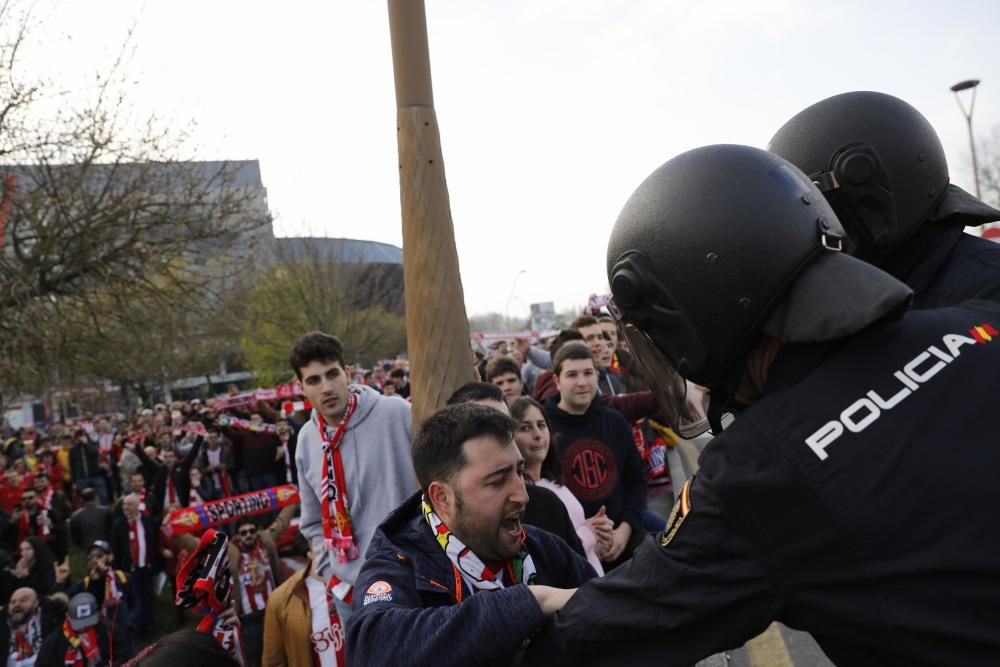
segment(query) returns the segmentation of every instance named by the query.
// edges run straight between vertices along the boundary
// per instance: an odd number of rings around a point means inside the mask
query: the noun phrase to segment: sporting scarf
[[[346,411],[331,437],[325,418],[318,411],[314,412],[320,435],[323,441],[322,494],[321,492],[322,520],[325,550],[337,552],[338,561],[342,564],[360,557],[360,553],[354,541],[346,489],[346,477],[344,471],[340,444],[348,423],[358,404],[357,394],[349,393]]]
[[[21,627],[13,631],[9,648],[9,653],[14,657],[15,661],[20,661],[35,657],[40,647],[42,638],[40,628],[40,614],[37,610],[34,615]]]
[[[333,595],[330,588],[314,577],[307,576],[305,580],[305,591],[311,614],[311,627],[310,642],[313,653],[315,667],[342,667],[346,664],[345,649],[345,641],[342,621],[337,613]]]
[[[276,427],[274,424],[262,423],[255,423],[251,420],[238,418],[228,415],[219,415],[217,422],[219,426],[230,426],[241,430],[245,430],[253,432],[276,433]]]
[[[63,624],[63,633],[69,644],[64,660],[64,665],[72,667],[92,667],[98,663],[100,656],[96,630],[96,626],[89,627],[80,634],[73,630],[67,617]]]
[[[263,611],[274,587],[274,577],[271,560],[263,543],[259,540],[254,548],[245,551],[240,545],[239,574],[239,582],[241,589],[241,596],[242,614],[246,615]]]
[[[522,527],[522,547],[514,558],[504,563],[502,567],[495,571],[486,566],[477,555],[452,533],[432,508],[424,495],[421,500],[422,510],[426,521],[433,531],[436,539],[466,583],[473,592],[498,590],[504,588],[502,574],[506,571],[511,582],[533,584],[536,577],[536,570],[532,559],[526,547],[526,537]],[[456,597],[460,597],[462,591],[456,590]]]

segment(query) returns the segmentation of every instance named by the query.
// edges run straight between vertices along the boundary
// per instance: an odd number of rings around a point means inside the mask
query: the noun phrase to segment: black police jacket
[[[685,487],[664,532],[646,539],[629,563],[582,586],[533,644],[529,659],[536,664],[594,664],[687,665],[715,652],[740,646],[776,620],[811,633],[830,658],[839,665],[1000,665],[1000,486],[997,482],[1000,459],[996,433],[1000,401],[1000,305],[974,301],[955,308],[911,312],[901,321],[878,326],[838,344],[786,347],[772,366],[765,394],[704,450],[697,477]]]
[[[979,299],[1000,302],[1000,244],[964,232],[964,226],[960,220],[933,223],[923,226],[893,260],[896,265],[885,267],[915,291],[913,307],[919,309],[942,308],[972,299]]]

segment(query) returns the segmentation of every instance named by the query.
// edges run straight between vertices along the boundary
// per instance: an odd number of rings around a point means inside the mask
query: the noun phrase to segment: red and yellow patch
[[[976,326],[969,330],[970,335],[980,344],[989,342],[996,336],[1000,335],[996,329],[987,323],[983,323],[983,324]]]
[[[687,481],[684,485],[679,496],[675,502],[666,526],[661,538],[660,543],[661,548],[666,548],[676,535],[686,516],[690,513],[691,509],[690,491],[693,478]]]

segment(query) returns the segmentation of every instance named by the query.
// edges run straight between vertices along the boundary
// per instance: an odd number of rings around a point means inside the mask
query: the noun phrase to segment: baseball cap
[[[99,608],[94,596],[89,593],[79,593],[70,600],[68,610],[68,614],[71,628],[76,631],[91,627],[97,624],[99,616]]]
[[[98,548],[102,550],[106,554],[110,554],[111,550],[110,546],[108,542],[103,540],[96,540],[88,547],[87,551],[88,555],[93,549]]]

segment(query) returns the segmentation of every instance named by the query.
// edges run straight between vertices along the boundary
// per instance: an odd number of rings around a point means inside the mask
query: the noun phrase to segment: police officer
[[[1000,305],[975,301],[947,309],[906,312],[912,291],[888,274],[841,251],[844,232],[833,211],[809,178],[781,157],[745,146],[709,146],[681,154],[654,171],[629,199],[612,232],[607,258],[615,318],[649,378],[673,388],[688,380],[711,389],[710,415],[734,408],[741,415],[702,452],[699,474],[684,486],[664,532],[645,538],[630,562],[582,586],[533,643],[530,659],[536,663],[685,665],[748,641],[775,620],[812,633],[829,658],[841,665],[1000,665],[1000,540],[995,511],[1000,505],[995,438],[1000,354]]]
[[[930,123],[914,108],[896,97],[876,92],[859,91],[837,95],[811,105],[786,122],[772,138],[767,149],[787,159],[813,178],[830,202],[849,235],[848,251],[874,264],[908,284],[915,292],[915,308],[941,307],[980,297],[1000,302],[1000,244],[965,233],[963,228],[1000,220],[1000,212],[951,183],[942,145]]]

